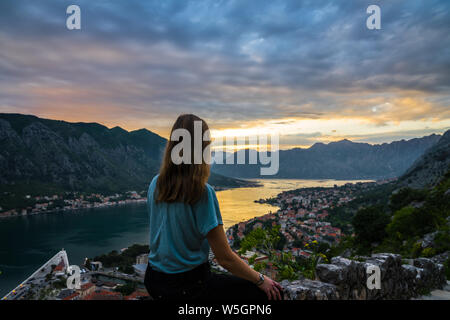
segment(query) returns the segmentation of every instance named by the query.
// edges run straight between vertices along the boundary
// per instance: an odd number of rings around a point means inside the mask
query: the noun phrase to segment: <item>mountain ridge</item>
[[[276,176],[259,176],[260,165],[230,165],[216,164],[212,167],[215,171],[224,175],[245,178],[286,178],[309,179],[381,179],[397,177],[404,173],[425,151],[439,140],[441,136],[436,134],[432,134],[424,137],[379,144],[372,144],[360,142],[354,142],[346,139],[326,144],[322,143],[316,143],[308,148],[296,148],[279,151],[279,171]],[[236,158],[236,153],[245,152],[247,160],[249,149],[244,149],[236,152],[228,156]]]
[[[128,191],[133,189],[146,190],[152,177],[157,174],[167,140],[146,129],[128,131],[117,126],[110,129],[103,125],[96,123],[77,122],[73,123],[60,120],[44,119],[31,115],[0,113],[0,191],[35,194],[37,192],[75,191],[111,193]],[[211,173],[210,183],[217,187],[239,187],[247,182]]]
[[[59,120],[44,119],[33,115],[25,115],[14,113],[0,113],[0,182],[5,190],[12,186],[14,190],[28,184],[32,190],[43,185],[54,188],[62,184],[65,189],[94,190],[104,189],[112,192],[126,188],[134,188],[145,189],[152,175],[157,174],[165,145],[166,139],[145,128],[129,131],[117,126],[110,128],[96,122],[70,122]],[[280,173],[269,178],[358,179],[378,179],[399,176],[411,166],[424,152],[440,140],[440,135],[433,134],[425,137],[373,145],[361,142],[354,142],[347,139],[326,144],[318,142],[306,149],[298,148],[280,151]],[[247,178],[264,178],[255,173],[260,169],[260,165],[218,165],[214,164],[212,170],[210,182],[214,181],[214,185],[240,186],[245,183],[228,177]]]

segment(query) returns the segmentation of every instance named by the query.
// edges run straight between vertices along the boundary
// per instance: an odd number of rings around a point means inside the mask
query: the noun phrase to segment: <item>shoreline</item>
[[[9,215],[0,215],[0,221],[4,219],[13,218],[34,216],[38,215],[47,214],[53,214],[63,212],[72,212],[85,209],[97,209],[115,207],[120,206],[124,206],[134,204],[141,204],[146,202],[148,198],[139,198],[137,199],[131,199],[121,200],[118,202],[109,202],[94,204],[88,207],[82,207],[66,208],[46,210],[32,212],[24,214],[19,212]],[[224,191],[242,188],[257,188],[262,187],[265,185],[253,179],[240,179],[247,182],[249,184],[237,186],[223,187],[213,187],[216,192]],[[324,181],[328,180],[345,181],[344,179],[340,180],[338,179],[305,179],[283,178],[278,178],[275,180],[313,180]],[[269,204],[272,206],[277,207],[277,205],[265,202],[266,201],[260,202],[263,199],[254,199],[253,202],[260,204]],[[376,182],[374,179],[370,182]],[[269,181],[271,179],[265,178]],[[14,210],[19,210],[17,209],[11,209]]]
[[[145,203],[147,201],[147,197],[143,198],[133,199],[120,200],[126,203],[115,202],[111,202],[100,203],[99,205],[95,205],[91,207],[84,207],[66,208],[46,210],[32,212],[23,214],[18,211],[21,209],[11,209],[8,211],[15,210],[16,212],[15,214],[7,215],[3,215],[0,212],[0,221],[3,219],[12,218],[32,216],[44,214],[51,214],[61,212],[70,212],[85,209],[95,209],[112,207],[133,204]],[[240,179],[247,182],[247,184],[239,185],[238,186],[220,187],[212,186],[216,192],[223,191],[240,188],[256,188],[261,187],[264,185],[257,182],[244,179]],[[133,191],[128,191],[124,193],[128,193]]]
[[[38,212],[23,214],[19,214],[8,216],[0,216],[0,220],[2,219],[15,218],[24,217],[35,216],[45,214],[53,214],[63,212],[72,212],[81,210],[98,209],[113,207],[119,206],[123,206],[135,204],[141,204],[145,203],[147,200],[146,198],[144,199],[137,199],[130,202],[122,203],[117,203],[105,204],[100,206],[88,207],[81,207],[66,209],[61,209],[47,210]]]

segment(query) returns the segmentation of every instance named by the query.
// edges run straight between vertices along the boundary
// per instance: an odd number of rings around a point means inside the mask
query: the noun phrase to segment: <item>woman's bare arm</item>
[[[250,281],[254,283],[257,283],[259,279],[259,273],[254,270],[246,263],[234,252],[232,250],[229,245],[222,225],[219,225],[207,234],[207,239],[216,258],[220,265],[236,276]],[[270,299],[281,299],[281,286],[276,282],[265,276],[265,281],[260,287],[261,290],[265,291],[269,298]]]
[[[207,235],[207,239],[216,258],[219,264],[233,274],[239,277],[250,281],[254,283],[258,282],[259,278],[259,273],[254,270],[247,265],[236,253],[232,251],[229,245],[222,225],[219,226],[211,230]]]

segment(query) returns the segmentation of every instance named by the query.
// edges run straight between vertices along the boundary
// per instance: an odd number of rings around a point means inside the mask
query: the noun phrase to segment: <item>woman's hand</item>
[[[260,285],[257,287],[259,288],[267,294],[269,300],[282,300],[282,294],[283,290],[280,284],[277,282],[266,276],[264,278],[264,282]]]

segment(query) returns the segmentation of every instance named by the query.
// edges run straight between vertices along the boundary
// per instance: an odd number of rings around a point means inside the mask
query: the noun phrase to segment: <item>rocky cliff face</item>
[[[420,258],[412,260],[412,264],[402,264],[402,260],[400,255],[388,253],[383,253],[365,257],[361,262],[340,257],[334,257],[330,264],[319,264],[316,269],[316,280],[303,279],[290,282],[285,280],[281,283],[285,290],[285,300],[345,300],[349,299],[360,300],[403,299],[408,299],[416,297],[432,289],[441,288],[446,282],[444,266],[426,258]],[[381,284],[381,289],[367,289],[367,282],[368,275],[366,272],[368,266],[376,266],[380,268]]]
[[[37,185],[47,187],[55,186],[69,190],[98,191],[96,190],[119,191],[124,188],[128,190],[143,186],[157,170],[160,156],[166,140],[148,131],[134,132],[128,132],[119,128],[110,129],[97,124],[71,123],[41,119],[32,116],[14,115],[1,115],[0,120],[0,184],[5,185],[21,185],[26,189],[27,185]]]

